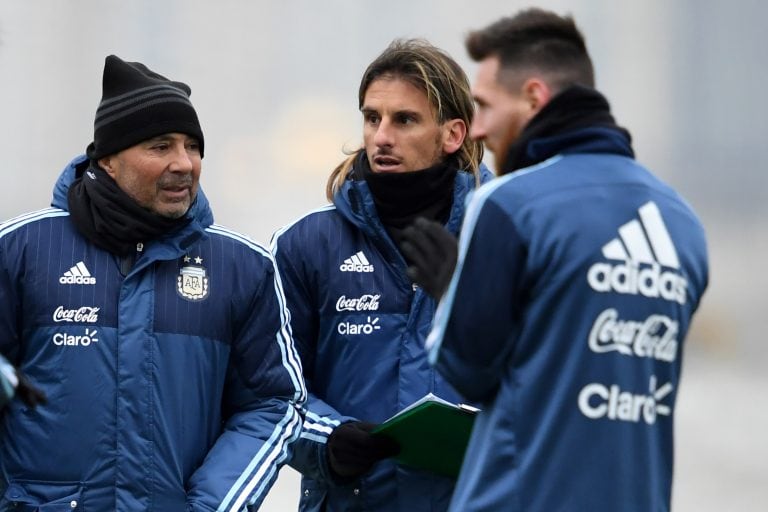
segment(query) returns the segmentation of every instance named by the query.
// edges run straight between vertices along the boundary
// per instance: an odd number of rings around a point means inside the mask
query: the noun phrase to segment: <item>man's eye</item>
[[[365,116],[365,120],[367,123],[374,124],[378,123],[379,119],[378,115],[374,114],[369,114]]]
[[[414,122],[415,120],[412,116],[408,115],[400,115],[396,117],[396,121],[400,124],[402,124],[406,125]]]

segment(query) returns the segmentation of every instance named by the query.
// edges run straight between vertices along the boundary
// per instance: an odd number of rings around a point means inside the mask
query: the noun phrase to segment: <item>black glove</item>
[[[327,442],[327,451],[329,464],[333,472],[341,478],[355,478],[362,475],[368,471],[374,463],[397,454],[401,448],[397,442],[381,434],[372,434],[371,431],[377,426],[372,423],[355,421],[343,424],[335,428],[331,433]]]
[[[40,390],[32,385],[26,376],[17,370],[18,384],[16,388],[16,396],[22,400],[26,405],[32,408],[36,407],[38,405],[47,403],[47,399],[44,393]]]
[[[409,277],[435,299],[439,300],[447,289],[452,277],[456,265],[458,252],[458,243],[455,237],[439,223],[420,217],[412,224],[403,230],[400,247],[409,264],[407,271]]]
[[[19,398],[27,405],[32,408],[41,403],[46,403],[45,395],[31,384],[27,377],[0,355],[0,407],[3,407],[15,396]]]

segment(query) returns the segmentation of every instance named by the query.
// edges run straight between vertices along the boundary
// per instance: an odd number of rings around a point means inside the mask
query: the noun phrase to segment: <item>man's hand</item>
[[[327,444],[328,461],[333,472],[343,478],[355,478],[362,475],[368,471],[374,463],[397,454],[401,448],[397,442],[381,434],[372,434],[371,432],[377,425],[365,422],[348,422],[340,425],[333,430],[328,439]]]
[[[47,403],[47,399],[44,393],[40,390],[32,385],[26,376],[17,370],[18,384],[16,391],[16,396],[22,400],[29,407],[34,408],[38,405]]]
[[[27,377],[17,369],[10,363],[4,357],[0,356],[0,406],[4,406],[15,396],[19,397],[27,406],[34,408],[37,404],[46,403],[45,395],[31,384]]]
[[[418,218],[414,223],[403,230],[400,247],[409,264],[407,271],[409,277],[435,299],[439,300],[447,289],[452,277],[457,262],[458,246],[456,238],[439,223],[422,218]]]

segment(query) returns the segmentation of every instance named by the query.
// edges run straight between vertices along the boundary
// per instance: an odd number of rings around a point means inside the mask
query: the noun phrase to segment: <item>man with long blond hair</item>
[[[396,464],[390,457],[399,449],[394,443],[371,432],[372,428],[429,392],[455,403],[460,397],[428,364],[423,345],[435,311],[435,301],[421,288],[414,285],[407,274],[408,262],[401,253],[401,233],[416,217],[427,217],[456,234],[463,218],[465,197],[489,172],[481,172],[482,145],[467,136],[473,116],[473,103],[467,78],[456,62],[443,51],[423,40],[396,40],[368,66],[361,81],[358,100],[363,122],[363,145],[332,171],[326,191],[332,204],[310,213],[273,236],[272,248],[282,277],[293,329],[310,395],[303,431],[290,464],[302,473],[301,511],[363,510],[370,511],[445,511],[454,487],[454,479]]]

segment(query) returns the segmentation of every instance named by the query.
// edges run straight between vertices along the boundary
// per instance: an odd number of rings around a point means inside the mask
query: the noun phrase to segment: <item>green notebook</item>
[[[399,463],[434,472],[446,476],[457,477],[460,469],[471,432],[475,416],[478,409],[461,404],[453,404],[430,393],[404,409],[374,429],[374,432],[389,436],[400,443],[401,451],[395,458]]]

